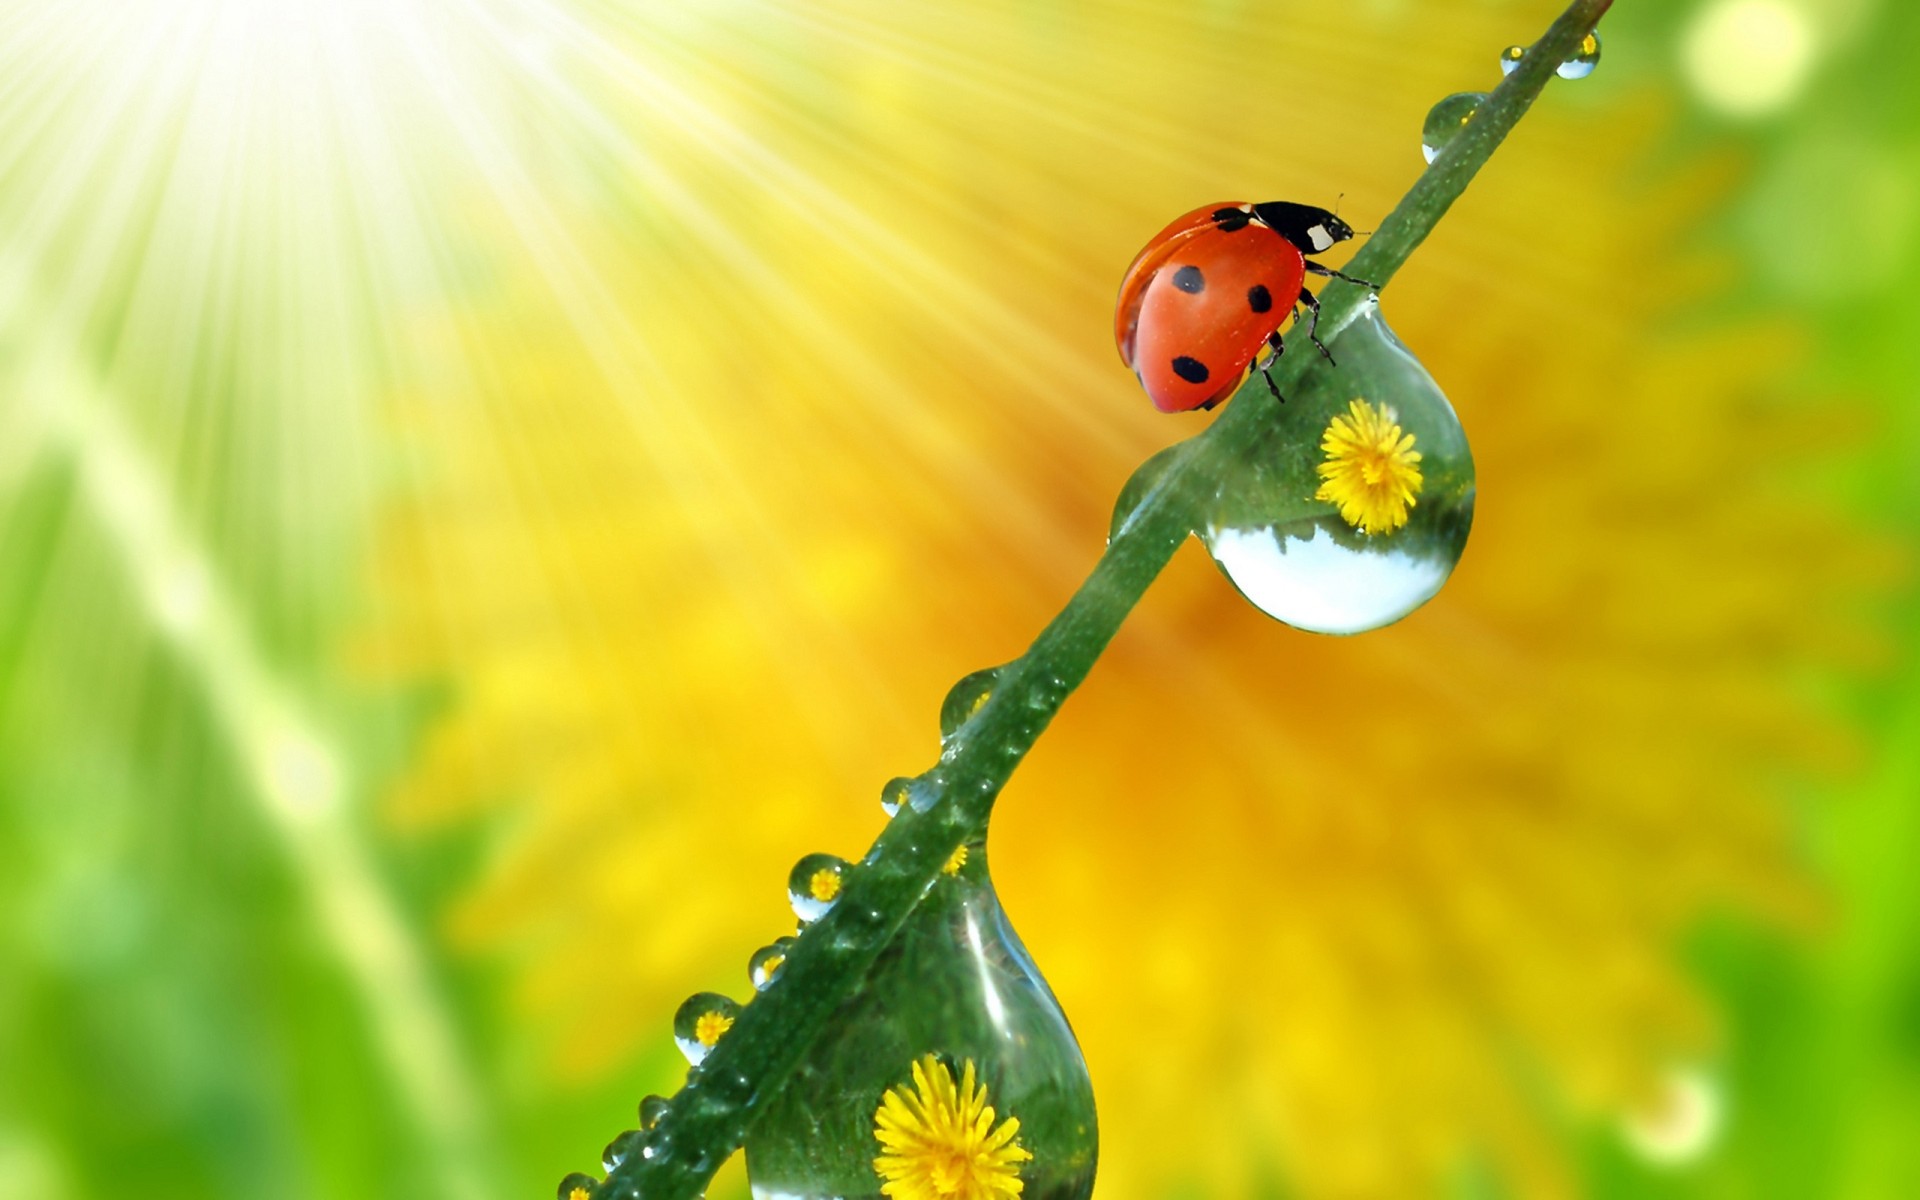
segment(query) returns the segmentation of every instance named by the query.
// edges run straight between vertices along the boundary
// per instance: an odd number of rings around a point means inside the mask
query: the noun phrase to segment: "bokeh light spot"
[[[1798,96],[1806,80],[1815,49],[1812,29],[1803,11],[1781,0],[1718,0],[1699,11],[1683,39],[1682,56],[1685,77],[1703,103],[1725,114],[1742,117],[1760,116],[1777,110]]]

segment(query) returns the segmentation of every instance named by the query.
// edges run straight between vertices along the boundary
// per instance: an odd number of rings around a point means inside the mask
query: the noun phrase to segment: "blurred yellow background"
[[[545,1196],[683,1073],[668,1018],[690,991],[747,992],[746,955],[787,927],[786,868],[815,849],[856,857],[881,826],[880,785],[931,763],[946,686],[1022,651],[1098,557],[1112,500],[1136,464],[1206,421],[1155,414],[1111,349],[1113,288],[1140,243],[1173,216],[1210,201],[1296,199],[1372,228],[1418,175],[1422,117],[1445,94],[1494,86],[1501,48],[1537,36],[1559,7],[1533,0],[1369,0],[1363,3],[765,0],[615,5],[589,0],[75,0],[5,6],[0,64],[0,1198]],[[1481,474],[1477,527],[1449,588],[1401,625],[1349,640],[1276,626],[1238,598],[1196,546],[1182,552],[1005,793],[990,842],[1001,898],[1081,1036],[1101,1106],[1101,1197],[1898,1196],[1920,1191],[1919,879],[1920,691],[1912,674],[1920,168],[1919,14],[1885,0],[1693,0],[1617,6],[1593,77],[1556,83],[1384,296],[1385,313],[1459,409]]]

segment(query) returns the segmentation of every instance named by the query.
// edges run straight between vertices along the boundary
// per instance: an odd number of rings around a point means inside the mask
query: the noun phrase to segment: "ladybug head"
[[[1319,253],[1354,236],[1353,229],[1330,210],[1284,201],[1257,203],[1253,207],[1256,217],[1306,255]]]

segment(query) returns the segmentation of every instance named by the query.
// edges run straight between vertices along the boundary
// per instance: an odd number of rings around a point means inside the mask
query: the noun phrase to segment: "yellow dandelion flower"
[[[956,848],[956,849],[943,866],[942,872],[949,876],[956,876],[965,865],[968,859],[968,849],[964,844]]]
[[[1323,481],[1313,498],[1336,505],[1343,519],[1365,534],[1389,533],[1404,526],[1424,482],[1418,465],[1423,455],[1413,449],[1415,436],[1403,432],[1392,409],[1357,398],[1350,402],[1347,413],[1334,416],[1324,433],[1321,448],[1327,459],[1316,468]]]
[[[883,1180],[882,1193],[897,1200],[1006,1200],[1022,1193],[1019,1165],[1034,1156],[1015,1141],[1020,1122],[1010,1116],[996,1127],[984,1084],[977,1082],[974,1062],[966,1059],[957,1088],[949,1067],[930,1054],[912,1064],[912,1089],[888,1089],[876,1114],[874,1136],[885,1149],[872,1165]]]
[[[811,875],[808,882],[808,890],[813,899],[823,902],[829,902],[837,897],[842,887],[842,879],[838,872],[829,868],[822,868]]]
[[[576,1186],[570,1189],[568,1196],[568,1200],[591,1200],[591,1193],[589,1189],[580,1186]]]
[[[701,1045],[712,1048],[731,1027],[735,1019],[718,1012],[708,1012],[699,1017],[695,1026],[695,1038]]]

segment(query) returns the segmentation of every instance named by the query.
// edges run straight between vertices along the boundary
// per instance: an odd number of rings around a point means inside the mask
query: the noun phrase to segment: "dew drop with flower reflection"
[[[794,943],[795,938],[783,937],[756,951],[749,960],[749,973],[751,981],[756,991],[763,991],[771,985],[784,965]]]
[[[977,841],[954,855],[858,988],[843,1004],[746,1140],[747,1169],[756,1200],[881,1200],[940,1200],[1086,1200],[1092,1191],[1098,1144],[1092,1090],[1085,1064],[1065,1017],[1006,918],[987,874],[984,847]]]
[[[674,1040],[691,1065],[698,1066],[737,1020],[740,1010],[739,1005],[726,996],[715,993],[697,993],[684,1002],[677,1011],[673,1022]]]
[[[1359,313],[1331,342],[1339,367],[1314,372],[1294,388],[1268,428],[1231,462],[1196,530],[1221,570],[1257,608],[1286,623],[1314,632],[1351,635],[1407,616],[1441,589],[1464,549],[1472,518],[1475,490],[1473,464],[1465,436],[1445,395],[1384,322],[1376,298],[1369,298]]]
[[[851,866],[846,860],[830,854],[816,853],[802,858],[791,871],[788,886],[789,900],[798,919],[803,923],[810,923],[825,915],[837,901],[844,887],[845,877]]]

